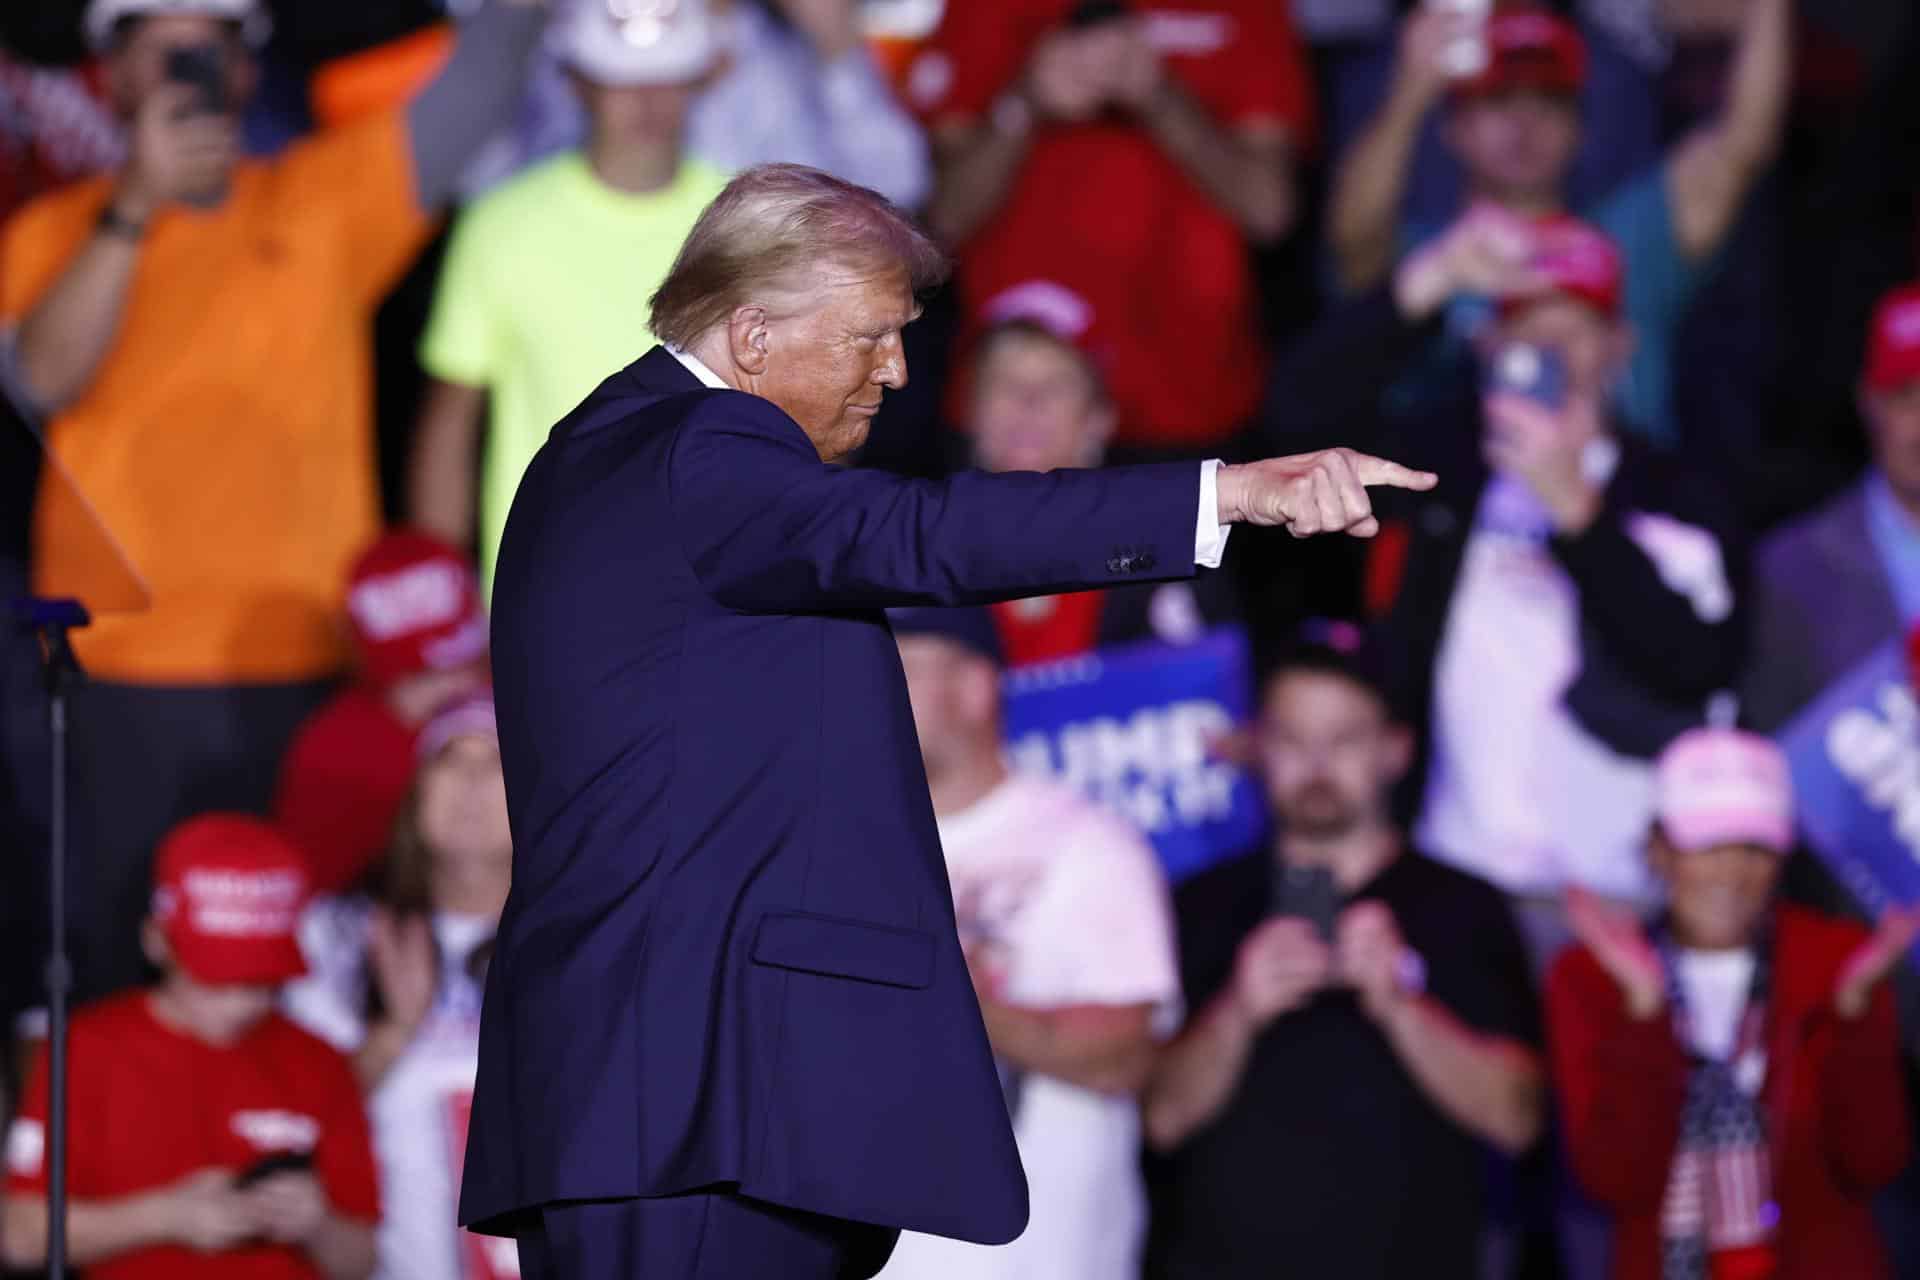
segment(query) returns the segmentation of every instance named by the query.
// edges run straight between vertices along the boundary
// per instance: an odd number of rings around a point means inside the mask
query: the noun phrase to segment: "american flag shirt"
[[[1662,1213],[1662,1280],[1707,1280],[1729,1269],[1745,1276],[1765,1276],[1771,1271],[1769,1246],[1779,1217],[1772,1193],[1767,1126],[1761,1099],[1766,1073],[1765,1029],[1771,930],[1764,929],[1754,948],[1755,963],[1731,1051],[1722,1057],[1703,1054],[1673,941],[1664,927],[1658,931],[1658,944],[1665,968],[1676,1037],[1688,1052],[1690,1068],[1682,1109],[1680,1135],[1669,1177]],[[1722,1258],[1737,1265],[1726,1269],[1719,1265]]]

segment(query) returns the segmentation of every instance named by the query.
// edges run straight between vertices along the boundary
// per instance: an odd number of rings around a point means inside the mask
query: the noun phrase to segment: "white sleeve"
[[[298,936],[309,973],[282,988],[281,1001],[284,1013],[296,1023],[346,1055],[354,1054],[365,1041],[365,941],[368,916],[365,904],[350,899],[328,898],[315,901],[302,916]]]
[[[1200,567],[1219,568],[1231,527],[1218,522],[1217,471],[1222,464],[1219,459],[1209,459],[1202,463],[1196,533],[1195,561]]]
[[[1063,935],[1071,929],[1073,961],[1067,970],[1070,987],[1063,1004],[1154,1004],[1154,1027],[1157,1037],[1177,1028],[1182,1012],[1175,936],[1169,890],[1150,842],[1123,821],[1103,812],[1081,825],[1054,871],[1059,878],[1057,926]]]

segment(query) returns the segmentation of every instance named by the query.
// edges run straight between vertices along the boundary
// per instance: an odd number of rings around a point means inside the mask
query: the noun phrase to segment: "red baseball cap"
[[[1888,293],[1877,306],[1873,321],[1864,379],[1868,387],[1878,391],[1893,391],[1920,380],[1920,284],[1912,284]]]
[[[177,964],[196,981],[221,985],[275,985],[307,972],[297,938],[298,923],[310,891],[305,861],[294,844],[268,821],[246,815],[218,813],[192,818],[174,828],[160,844],[155,860],[153,912]]]
[[[1625,263],[1614,241],[1602,231],[1578,219],[1564,215],[1553,215],[1535,222],[1532,229],[1536,244],[1531,265],[1547,282],[1547,292],[1584,301],[1610,319],[1617,319],[1621,313]],[[1501,312],[1508,315],[1538,298],[1539,294],[1506,299]]]
[[[1484,35],[1488,54],[1485,67],[1479,73],[1454,82],[1451,92],[1463,98],[1490,96],[1522,88],[1554,94],[1576,95],[1585,82],[1587,57],[1584,39],[1571,23],[1547,10],[1527,6],[1495,14],[1486,24]]]
[[[476,575],[469,561],[450,545],[424,532],[402,529],[386,533],[355,562],[350,575],[346,606],[367,677],[383,685],[417,673],[458,668],[483,658],[488,650],[488,629]]]
[[[982,338],[996,330],[1013,324],[1039,329],[1082,355],[1103,378],[1109,366],[1111,351],[1092,303],[1077,291],[1055,280],[1035,277],[1010,286],[986,301],[979,311],[978,324]]]

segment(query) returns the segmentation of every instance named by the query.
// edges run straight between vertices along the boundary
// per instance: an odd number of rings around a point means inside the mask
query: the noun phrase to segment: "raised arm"
[[[813,65],[825,127],[817,142],[823,154],[809,162],[856,183],[878,190],[902,208],[916,209],[925,202],[932,182],[925,136],[919,126],[904,109],[866,48],[860,26],[861,9],[856,0],[776,0],[777,5],[805,40],[816,58]]]
[[[1085,38],[1112,41],[1116,50],[1110,56],[1115,67],[1113,97],[1129,109],[1162,150],[1211,201],[1237,223],[1252,243],[1261,244],[1277,241],[1291,229],[1297,219],[1298,205],[1293,157],[1294,139],[1288,124],[1277,118],[1256,118],[1240,124],[1224,123],[1166,72],[1159,55],[1137,23],[1114,23]],[[1304,77],[1304,67],[1273,68],[1272,74]]]
[[[131,129],[128,162],[109,195],[101,219],[39,299],[21,316],[15,339],[15,369],[19,388],[35,410],[51,415],[85,394],[117,338],[148,222],[163,209],[193,193],[219,186],[232,168],[239,146],[237,126],[230,118],[181,113],[192,105],[193,90],[176,85],[156,90],[141,107]],[[4,270],[23,270],[10,251]]]
[[[1374,286],[1387,274],[1395,259],[1401,206],[1415,150],[1427,114],[1440,97],[1447,81],[1441,55],[1453,40],[1470,31],[1470,20],[1457,13],[1419,5],[1403,25],[1394,77],[1384,102],[1335,168],[1328,210],[1328,231],[1340,287],[1354,293]]]
[[[480,149],[510,119],[525,90],[527,68],[545,25],[548,0],[489,0],[483,8],[461,26],[451,57],[437,76],[407,106],[407,125],[418,198],[425,209],[439,208],[454,195],[457,178]]]
[[[1666,175],[1679,245],[1690,258],[1712,254],[1728,233],[1747,194],[1778,151],[1791,83],[1793,0],[1747,0],[1725,104],[1718,115],[1679,143],[1669,158]]]

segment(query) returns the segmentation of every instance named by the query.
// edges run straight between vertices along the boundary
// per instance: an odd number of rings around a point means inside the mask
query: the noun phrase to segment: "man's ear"
[[[1385,760],[1384,781],[1390,785],[1397,785],[1406,775],[1412,764],[1415,740],[1412,730],[1406,726],[1396,723],[1389,726],[1386,732],[1384,754]]]
[[[751,376],[759,376],[765,373],[770,351],[770,341],[766,308],[756,304],[736,308],[728,320],[728,342],[734,363],[741,371]]]
[[[170,967],[172,956],[164,934],[156,920],[150,917],[141,922],[141,941],[143,953],[154,966],[164,972]]]
[[[999,670],[994,663],[969,652],[966,657],[964,669],[960,677],[960,695],[964,700],[964,709],[970,722],[979,723],[999,720],[1001,699],[1001,683]]]
[[[1674,848],[1657,822],[1650,829],[1646,843],[1646,855],[1649,866],[1664,885],[1671,882],[1674,859],[1678,856]]]
[[[1087,452],[1090,458],[1085,465],[1097,467],[1103,458],[1117,426],[1117,411],[1111,401],[1102,396],[1088,411]]]

